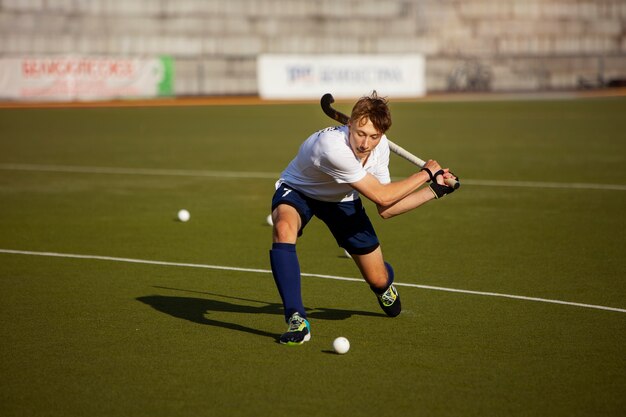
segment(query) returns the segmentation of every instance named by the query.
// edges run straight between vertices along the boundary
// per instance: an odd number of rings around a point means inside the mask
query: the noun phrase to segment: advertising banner
[[[22,57],[0,58],[0,98],[19,100],[79,101],[123,98],[142,98],[171,95],[173,91],[173,60],[169,57],[146,59],[119,57],[69,56],[30,56]]]
[[[410,98],[423,96],[425,92],[425,61],[423,56],[414,54],[392,55],[260,55],[257,62],[259,96],[266,99],[315,99],[328,92],[332,93],[337,98],[354,98],[369,94],[375,89],[380,95],[386,96]]]

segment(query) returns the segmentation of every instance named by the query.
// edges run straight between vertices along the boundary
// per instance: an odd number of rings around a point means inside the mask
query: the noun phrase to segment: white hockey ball
[[[350,348],[350,343],[347,338],[343,337],[337,337],[333,342],[333,347],[334,351],[338,354],[344,354],[348,352]]]
[[[190,215],[189,211],[185,209],[182,209],[178,211],[177,215],[178,219],[182,222],[186,222],[190,219]]]

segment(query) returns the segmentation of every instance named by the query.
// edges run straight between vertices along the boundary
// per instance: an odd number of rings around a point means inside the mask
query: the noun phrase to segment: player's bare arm
[[[412,175],[402,180],[392,182],[385,184],[380,183],[376,177],[370,174],[367,175],[361,180],[351,184],[353,188],[380,207],[388,207],[397,203],[417,190],[423,185],[430,180],[430,175],[425,169]],[[436,172],[442,169],[435,160],[429,160],[425,166],[432,172]],[[442,171],[447,172],[447,170]]]
[[[389,206],[404,198],[415,191],[429,180],[428,174],[422,171],[414,174],[404,180],[383,184],[374,176],[369,173],[362,179],[350,185],[364,196],[379,206]]]
[[[415,192],[410,194],[396,203],[388,206],[377,205],[378,213],[383,219],[387,219],[405,213],[414,209],[435,198],[434,194],[428,187],[422,188]]]

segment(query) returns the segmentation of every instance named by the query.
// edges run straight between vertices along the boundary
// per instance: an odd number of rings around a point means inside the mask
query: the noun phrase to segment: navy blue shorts
[[[379,247],[379,241],[370,220],[367,215],[360,199],[347,202],[326,202],[313,199],[308,197],[286,184],[282,184],[276,191],[272,200],[272,212],[279,204],[286,204],[295,208],[301,216],[302,225],[297,236],[302,236],[303,229],[314,215],[325,223],[335,238],[339,246],[345,249],[347,253],[361,255],[370,253]]]

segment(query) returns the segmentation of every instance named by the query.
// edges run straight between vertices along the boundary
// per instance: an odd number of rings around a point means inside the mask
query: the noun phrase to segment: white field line
[[[246,268],[202,264],[158,261],[116,257],[92,255],[88,255],[48,252],[42,252],[6,249],[0,249],[0,253],[24,255],[36,256],[80,259],[97,260],[166,266],[198,268],[218,270],[271,274],[271,270],[264,269]],[[564,305],[587,308],[617,312],[626,313],[626,309],[596,305],[533,297],[515,295],[491,292],[475,291],[441,287],[396,282],[395,285],[429,290],[495,297]],[[301,273],[302,276],[345,281],[360,282],[364,281],[359,278],[354,278],[320,274],[306,273]]]
[[[72,173],[130,175],[164,176],[206,177],[219,178],[277,179],[280,174],[268,172],[224,171],[198,170],[158,169],[103,167],[55,165],[22,164],[0,163],[0,170],[43,172]],[[462,179],[462,183],[467,185],[480,186],[516,187],[537,188],[584,189],[626,191],[626,185],[618,184],[574,183],[523,181],[485,180]]]
[[[227,171],[191,170],[163,169],[126,168],[108,167],[75,166],[55,165],[21,164],[14,164],[0,163],[0,170],[7,170],[41,172],[72,173],[103,174],[126,175],[165,176],[204,177],[227,178],[278,179],[279,173],[257,172]]]
[[[540,182],[532,181],[512,181],[490,180],[469,180],[462,180],[463,185],[488,186],[521,187],[534,188],[546,188],[569,189],[583,189],[606,190],[626,191],[626,185],[618,184],[579,183]]]

